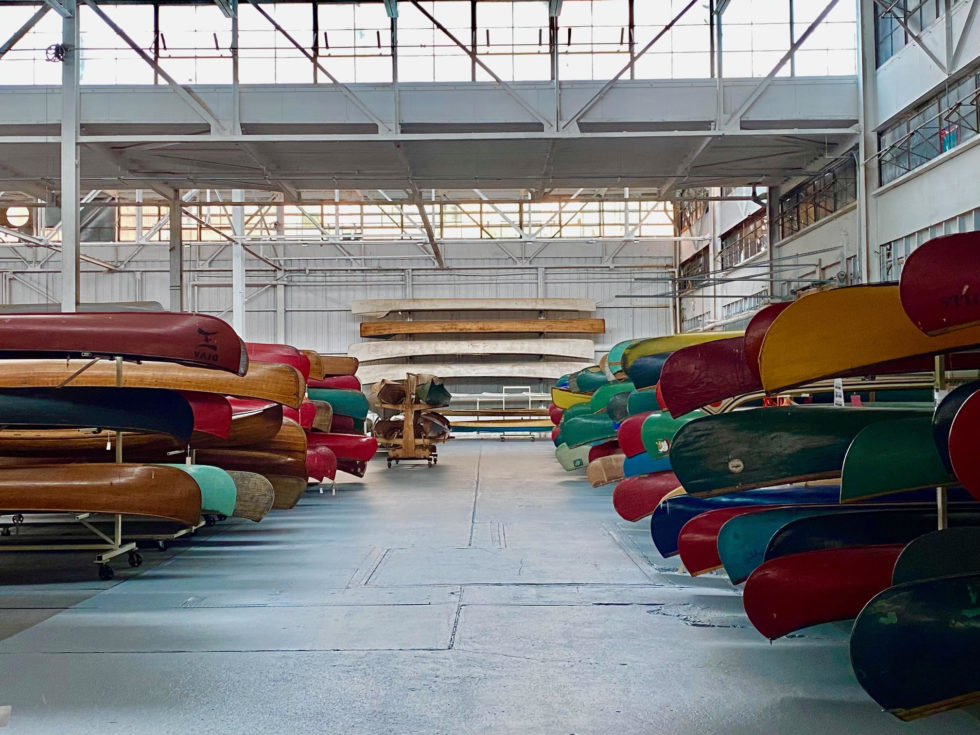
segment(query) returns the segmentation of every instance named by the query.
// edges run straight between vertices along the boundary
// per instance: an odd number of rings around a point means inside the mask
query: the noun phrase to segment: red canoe
[[[552,404],[548,408],[549,413],[549,417],[552,423],[557,427],[561,422],[564,411],[556,405]]]
[[[880,592],[892,586],[892,574],[895,564],[905,544],[850,547],[812,551],[779,557],[767,561],[750,574],[744,586],[743,601],[747,616],[757,630],[771,640],[810,626],[855,618],[867,603]]]
[[[311,365],[308,357],[292,346],[276,344],[248,342],[246,346],[249,358],[257,362],[266,362],[286,364],[298,370],[303,376],[304,381],[309,381]]]
[[[618,514],[627,521],[635,522],[651,515],[665,496],[681,485],[673,471],[666,470],[658,472],[630,477],[619,482],[615,488],[612,495],[613,505]]]
[[[617,441],[608,441],[591,447],[588,456],[588,461],[590,462],[601,457],[617,453],[621,451]]]
[[[355,426],[355,420],[351,417],[337,414],[333,414],[330,431],[332,433],[363,435],[363,431],[358,431]]]
[[[337,467],[337,457],[326,445],[317,445],[315,446],[308,446],[306,456],[306,464],[308,477],[320,482],[326,478],[332,480],[335,478]]]
[[[779,507],[771,505],[759,505],[717,509],[699,515],[687,522],[678,534],[678,550],[683,564],[691,576],[697,576],[723,567],[718,551],[717,542],[721,529],[728,520],[743,515]]]
[[[341,375],[339,376],[329,376],[322,379],[307,379],[307,386],[313,388],[334,389],[338,389],[361,390],[361,384],[358,378],[353,375]]]
[[[308,430],[312,428],[317,409],[315,405],[310,401],[304,400],[299,410],[286,407],[284,409],[284,416],[297,422],[303,429]]]
[[[735,337],[690,346],[676,351],[669,356],[663,366],[657,388],[658,399],[674,418],[723,399],[763,390],[758,374],[750,369],[746,354],[744,337]]]
[[[747,326],[744,333],[744,352],[749,370],[755,377],[761,386],[761,375],[759,369],[759,358],[766,333],[773,322],[779,314],[789,306],[791,302],[769,304],[755,314]]]
[[[188,402],[194,415],[194,431],[211,435],[224,439],[228,438],[231,427],[232,415],[232,408],[228,399],[220,395],[193,391],[179,391],[180,395]]]
[[[980,391],[977,391],[964,401],[957,412],[950,427],[948,447],[950,460],[954,473],[959,481],[975,499],[980,500],[980,440]]]
[[[307,432],[308,446],[325,446],[331,449],[338,459],[347,459],[359,461],[368,461],[376,454],[378,446],[377,440],[371,436],[348,434],[313,432]]]
[[[622,450],[627,457],[631,457],[636,456],[645,452],[645,448],[642,441],[642,435],[641,431],[644,420],[654,412],[645,412],[630,416],[620,424],[617,434],[618,442]]]
[[[980,232],[969,232],[935,238],[923,244],[908,256],[902,270],[899,289],[903,308],[915,325],[926,334],[935,335],[961,328],[980,325]]]
[[[27,359],[61,357],[108,357],[121,356],[127,359],[170,362],[196,367],[212,368],[243,375],[248,371],[248,357],[245,345],[229,324],[216,317],[199,314],[160,312],[80,312],[76,313],[22,314],[0,315],[0,359]]]
[[[366,470],[366,462],[362,461],[338,458],[337,463],[337,469],[353,476],[358,477],[364,477]]]

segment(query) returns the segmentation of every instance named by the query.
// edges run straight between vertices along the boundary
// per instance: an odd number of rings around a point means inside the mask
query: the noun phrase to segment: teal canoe
[[[201,494],[201,508],[203,513],[213,513],[229,517],[234,514],[237,495],[237,491],[235,483],[231,476],[224,470],[214,466],[194,464],[190,465],[173,463],[162,465],[183,470],[195,480],[200,488]]]
[[[592,392],[605,385],[609,382],[608,378],[602,370],[597,366],[591,366],[575,373],[569,375],[569,388],[577,392],[588,393]]]
[[[346,416],[359,420],[365,419],[368,409],[368,401],[365,395],[359,391],[344,389],[307,388],[310,400],[318,400],[325,401],[331,404],[334,414]]]
[[[606,412],[588,414],[572,418],[562,422],[561,435],[568,446],[572,448],[616,438],[617,432],[615,424]]]
[[[608,383],[599,388],[594,392],[590,401],[590,405],[593,412],[599,411],[606,408],[609,400],[615,395],[622,393],[629,393],[635,389],[633,383],[629,381],[621,381],[623,382]]]
[[[627,410],[629,415],[634,415],[651,411],[663,410],[659,402],[655,390],[648,389],[646,390],[637,390],[633,391],[628,394]]]

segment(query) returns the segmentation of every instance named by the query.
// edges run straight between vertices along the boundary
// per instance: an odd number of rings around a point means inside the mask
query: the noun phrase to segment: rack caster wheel
[[[128,555],[128,562],[129,566],[133,568],[137,568],[142,565],[143,561],[142,557],[139,553],[134,551],[130,551]]]
[[[217,518],[217,520],[222,522],[226,520],[227,520],[227,516],[226,516],[222,514],[218,514],[216,518]]]
[[[162,540],[158,540],[156,543],[156,547],[158,551],[165,551],[168,549],[168,545],[166,541]]]
[[[115,575],[114,571],[110,565],[106,564],[100,564],[98,571],[99,579],[103,581],[107,581],[113,579]]]
[[[14,525],[22,525],[24,522],[24,516],[20,513],[12,515],[12,521]]]
[[[214,516],[210,515],[206,515],[204,518],[205,522],[205,526],[212,527],[216,525],[216,520]]]

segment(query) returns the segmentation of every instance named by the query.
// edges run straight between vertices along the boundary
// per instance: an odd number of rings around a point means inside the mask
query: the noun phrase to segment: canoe
[[[93,431],[71,429],[0,430],[0,457],[58,457],[66,461],[114,461],[116,437],[115,431]],[[162,456],[172,452],[180,452],[186,447],[185,443],[170,435],[162,434],[123,432],[124,457],[135,451],[157,453]],[[195,441],[192,435],[191,444]]]
[[[306,356],[310,364],[309,379],[322,379],[325,375],[325,365],[319,354],[312,350],[300,350],[301,353]]]
[[[568,380],[569,376],[566,374],[559,376],[556,380],[556,387],[563,389],[568,389]]]
[[[227,398],[214,394],[189,391],[179,391],[180,395],[188,402],[193,414],[193,434],[207,434],[222,439],[227,438],[230,431],[232,416],[232,408]]]
[[[75,463],[71,464],[52,464],[42,467],[0,468],[0,507],[3,513],[30,512],[96,513],[123,514],[165,519],[186,526],[196,525],[200,521],[201,493],[197,483],[190,475],[175,468],[149,465],[104,463],[94,464]]]
[[[570,298],[422,298],[418,299],[355,299],[351,305],[351,314],[372,318],[381,318],[393,312],[446,311],[564,311],[593,312],[596,308],[595,301],[590,299]]]
[[[168,464],[160,466],[173,467],[186,473],[196,481],[200,489],[202,513],[211,513],[226,516],[233,516],[235,508],[237,495],[236,483],[227,472],[217,467],[199,464]]]
[[[451,402],[451,393],[445,388],[442,378],[432,375],[419,373],[415,391],[415,399],[425,405],[433,407],[448,407]]]
[[[655,390],[637,390],[628,395],[627,403],[628,413],[634,415],[655,410],[662,410],[662,405],[660,402]]]
[[[331,404],[334,416],[339,415],[349,416],[355,419],[363,420],[366,416],[368,408],[368,402],[364,394],[358,391],[348,390],[322,389],[311,388],[307,391],[311,400],[325,401]]]
[[[273,509],[290,509],[294,507],[306,491],[308,486],[307,478],[289,475],[283,475],[272,473],[262,473],[273,486],[274,494]]]
[[[351,375],[356,374],[360,363],[356,357],[348,356],[327,355],[319,354],[320,360],[324,376],[335,375]]]
[[[626,374],[638,390],[651,389],[655,387],[659,381],[663,367],[671,353],[664,352],[655,354],[641,356],[634,359],[626,370]]]
[[[873,505],[874,511],[869,515],[866,507],[856,506],[849,512],[800,518],[785,524],[771,535],[763,557],[767,559],[816,550],[868,545],[905,544],[937,528],[937,510],[934,502]],[[950,504],[948,518],[950,527],[980,525],[980,508],[973,502],[963,503]]]
[[[534,333],[538,334],[559,333],[601,334],[605,332],[605,323],[603,319],[581,318],[579,319],[543,319],[426,321],[391,321],[361,322],[360,327],[360,337],[387,337],[401,335],[521,333]]]
[[[331,432],[336,433],[356,433],[361,434],[365,432],[356,427],[358,423],[353,418],[348,416],[334,415],[331,424]]]
[[[582,394],[567,390],[558,388],[551,388],[552,404],[566,412],[571,407],[578,404],[587,403],[591,400],[591,396],[587,394]]]
[[[609,351],[605,357],[606,362],[605,367],[608,376],[612,376],[623,371],[623,367],[622,363],[624,354],[627,349],[642,340],[638,339],[629,339],[615,344]]]
[[[913,409],[856,408],[825,406],[786,406],[761,408],[703,417],[687,423],[677,431],[670,452],[673,468],[687,491],[693,495],[711,495],[784,483],[836,477],[840,475],[846,451],[855,435],[864,427],[879,421],[911,418],[924,413]]]
[[[310,359],[294,347],[288,345],[248,342],[246,348],[250,360],[257,362],[285,364],[298,370],[306,382],[310,377]]]
[[[572,448],[563,443],[556,447],[556,457],[563,468],[567,471],[572,471],[579,468],[586,467],[589,463],[588,457],[590,449],[588,445]]]
[[[666,495],[681,486],[675,475],[670,469],[660,472],[628,477],[619,482],[614,489],[612,497],[614,509],[624,520],[635,522],[651,515]]]
[[[620,454],[616,454],[600,458],[588,464],[587,469],[587,478],[593,487],[597,487],[624,479],[624,464],[626,459],[625,455]]]
[[[871,373],[882,363],[967,349],[980,344],[980,327],[969,327],[935,337],[928,336],[915,327],[902,308],[897,284],[883,284],[841,288],[807,295],[792,304],[776,317],[766,333],[759,360],[762,383],[766,391],[773,392],[816,380],[861,370]]]
[[[673,469],[668,454],[656,459],[645,453],[630,457],[626,457],[623,466],[623,473],[624,477],[630,477]]]
[[[850,658],[858,682],[879,705],[900,719],[908,721],[980,702],[980,670],[975,663],[980,644],[980,617],[977,604],[977,591],[980,587],[980,574],[968,574],[896,585],[880,593],[866,605],[855,621],[850,640]]]
[[[971,381],[953,389],[943,397],[936,407],[932,420],[933,432],[933,438],[943,464],[947,471],[952,472],[953,468],[949,455],[949,435],[953,421],[962,405],[971,395],[980,389],[980,381]]]
[[[666,360],[661,371],[657,390],[670,414],[676,417],[733,396],[762,391],[762,385],[757,375],[750,368],[746,357],[744,337],[735,337],[691,346],[674,352]]]
[[[768,639],[773,640],[810,626],[855,618],[870,600],[891,585],[892,569],[903,548],[903,544],[876,546],[855,546],[806,552],[768,560],[752,572],[746,581],[742,598],[747,616],[755,628]]]
[[[275,475],[307,478],[305,453],[300,457],[255,449],[217,449],[197,450],[196,463],[213,465],[226,470],[236,470],[254,472],[265,475]]]
[[[219,370],[244,376],[249,363],[245,345],[229,324],[216,317],[201,314],[162,312],[75,312],[77,313],[0,315],[0,359],[122,357],[126,359],[169,362],[199,368]]]
[[[284,407],[284,418],[289,419],[297,423],[304,429],[311,429],[316,419],[317,408],[315,404],[311,401],[304,400],[298,409],[294,409],[289,407]]]
[[[246,412],[233,415],[227,439],[221,439],[210,435],[192,436],[192,445],[196,448],[227,448],[257,445],[272,439],[279,431],[283,422],[283,407],[279,404],[271,404],[265,403],[264,407]]]
[[[705,342],[744,335],[739,331],[717,332],[689,333],[670,335],[641,340],[623,350],[622,363],[624,370],[628,373],[631,364],[638,358],[642,356],[669,353],[688,346]]]
[[[641,426],[641,440],[646,453],[654,459],[659,459],[668,453],[675,437],[680,428],[689,422],[705,415],[702,411],[697,410],[676,418],[665,412],[653,412],[644,420]]]
[[[193,431],[193,414],[187,402],[177,391],[156,389],[130,388],[68,388],[19,388],[0,389],[0,425],[7,427],[32,428],[82,428],[89,427],[118,431],[133,431],[166,434],[186,443]]]
[[[319,483],[323,481],[327,473],[328,461],[335,466],[336,461],[335,457],[331,460],[327,460],[331,453],[329,449],[325,446],[309,446],[305,453],[305,466],[308,482]]]
[[[702,498],[687,495],[670,499],[656,508],[651,521],[651,534],[654,544],[663,557],[669,557],[683,552],[682,538],[688,533],[688,544],[693,554],[703,557],[704,553],[698,546],[706,540],[713,564],[707,568],[697,567],[685,559],[685,565],[694,574],[720,567],[721,563],[717,556],[717,534],[723,524],[701,523],[702,519],[709,520],[709,515],[718,520],[722,515],[711,516],[716,511],[751,508],[764,509],[787,505],[809,505],[830,504],[836,502],[838,487],[834,485],[786,485]],[[710,540],[704,535],[710,533]]]
[[[980,499],[980,454],[977,450],[978,444],[977,438],[980,431],[980,392],[975,392],[961,404],[950,427],[948,446],[950,460],[954,474],[959,481],[976,499]]]
[[[279,403],[298,408],[307,389],[300,373],[288,366],[259,363],[251,365],[246,376],[237,376],[217,371],[171,364],[150,362],[139,364],[126,364],[123,368],[123,386],[129,388],[161,388],[202,392]],[[63,360],[1,360],[0,365],[0,387],[56,387],[63,384],[89,362],[84,360],[67,363]],[[71,380],[71,387],[114,387],[116,383],[115,365],[107,362],[100,362],[86,369]]]
[[[840,502],[850,502],[903,491],[949,486],[957,482],[956,478],[944,465],[934,439],[932,416],[925,416],[880,422],[867,426],[856,434],[845,454],[841,476]]]
[[[321,457],[323,476],[320,481],[327,480],[333,481],[335,480],[340,460],[333,451],[326,446],[321,445],[317,445],[312,448]]]
[[[362,362],[403,360],[422,356],[451,358],[459,355],[472,356],[522,355],[535,356],[546,356],[580,360],[593,360],[595,353],[595,345],[591,339],[558,338],[531,338],[527,339],[420,340],[378,341],[350,344],[347,352]]]
[[[577,392],[590,393],[600,387],[610,382],[605,374],[600,367],[592,365],[572,373],[568,377],[568,385],[569,389]]]
[[[333,421],[333,412],[331,404],[325,401],[311,401],[315,408],[315,413],[310,428],[319,431],[330,432]]]
[[[328,376],[321,379],[317,379],[311,378],[307,380],[307,387],[333,389],[361,390],[361,384],[357,377],[353,375],[342,375],[340,376]]]
[[[337,434],[313,432],[307,435],[307,441],[312,446],[326,446],[340,459],[348,459],[364,461],[368,461],[376,454],[378,447],[378,441],[372,436],[345,434]]]
[[[550,419],[552,424],[557,427],[561,422],[564,411],[560,408],[553,404],[551,404],[548,410]]]
[[[964,526],[932,531],[919,536],[905,546],[894,567],[891,580],[893,585],[939,577],[966,574],[980,574],[980,526]]]
[[[591,446],[589,451],[588,458],[589,463],[601,457],[619,453],[623,453],[617,441],[613,440]]]
[[[607,403],[605,411],[613,422],[617,427],[629,416],[628,409],[628,403],[629,397],[634,391],[629,392],[618,393],[610,397]]]
[[[433,411],[427,411],[416,414],[415,429],[416,436],[432,440],[444,438],[449,434],[452,428],[449,420],[441,414]],[[505,420],[499,422],[504,430],[508,430],[520,424],[529,424],[522,428],[531,429],[530,422],[520,419],[509,422]],[[537,430],[548,430],[552,427],[549,420],[538,421]]]
[[[916,327],[926,334],[935,335],[959,329],[980,325],[980,232],[968,232],[933,238],[914,250],[906,259],[902,269],[899,291],[903,309]]]
[[[657,550],[666,558],[674,554],[664,552],[675,549],[688,573],[693,577],[724,568],[717,547],[718,536],[724,526],[734,518],[785,506],[775,505],[746,505],[732,507],[718,508],[701,513],[687,521],[681,528],[680,532],[675,534],[672,530],[659,536],[669,541],[664,551]],[[655,543],[658,536],[655,532],[654,537]]]
[[[236,471],[226,471],[235,484],[236,492],[236,500],[233,515],[257,522],[261,521],[273,506],[274,498],[274,488],[267,478],[257,473]]]
[[[361,478],[365,476],[367,467],[367,463],[361,460],[343,459],[338,459],[337,464],[338,470],[355,477]]]
[[[645,452],[642,436],[642,427],[645,420],[655,412],[654,411],[634,415],[627,418],[619,427],[617,434],[617,439],[627,457],[639,455]]]
[[[304,455],[308,448],[307,433],[294,421],[284,418],[278,432],[270,439],[258,446],[254,446],[255,449],[289,456],[300,457]]]
[[[757,312],[748,323],[744,335],[744,348],[746,360],[750,370],[755,376],[761,386],[761,374],[759,370],[759,359],[766,334],[774,321],[793,302],[772,303]]]
[[[443,379],[462,378],[508,378],[553,380],[561,374],[576,370],[588,364],[584,361],[544,361],[532,360],[517,362],[477,361],[476,362],[391,364],[374,364],[364,365],[359,368],[357,376],[365,386],[384,380],[404,380],[408,372],[438,375]]]
[[[606,413],[592,413],[567,419],[562,422],[561,429],[565,442],[572,448],[588,444],[607,441],[616,437],[617,431],[611,419]]]
[[[594,391],[590,399],[590,407],[593,412],[604,410],[607,406],[610,399],[614,396],[621,393],[628,393],[634,390],[633,384],[629,381],[612,383],[605,383]]]

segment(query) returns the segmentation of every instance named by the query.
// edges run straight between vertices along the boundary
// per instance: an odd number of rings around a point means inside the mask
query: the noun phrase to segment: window
[[[699,287],[706,277],[709,272],[709,266],[708,247],[705,246],[691,257],[681,263],[678,272],[678,291],[686,291]]]
[[[857,188],[856,163],[853,155],[847,155],[843,160],[793,189],[779,200],[777,225],[780,239],[786,238],[817,222],[856,200]]]
[[[768,220],[763,209],[744,220],[721,237],[721,249],[719,256],[722,270],[729,269],[741,263],[765,249],[768,244]]]
[[[691,230],[695,223],[707,213],[708,207],[707,197],[709,193],[707,188],[699,188],[690,190],[683,190],[679,192],[681,199],[673,201],[674,215],[676,226],[675,234],[679,236],[685,232]]]
[[[902,17],[908,27],[917,33],[927,28],[943,14],[944,0],[890,0],[886,9],[875,3],[876,59],[879,67],[912,41],[899,22],[895,15]]]

